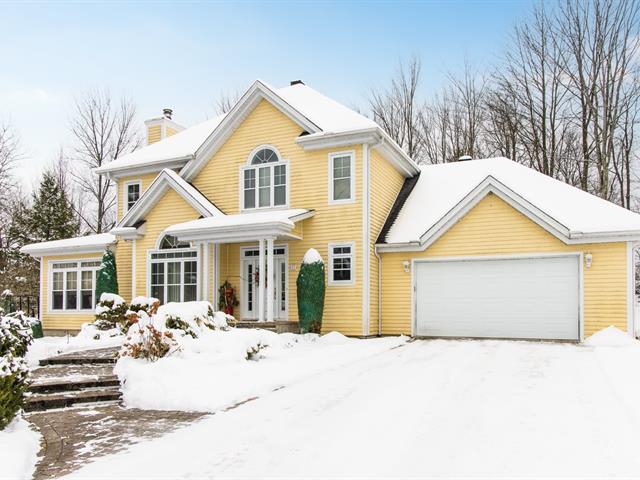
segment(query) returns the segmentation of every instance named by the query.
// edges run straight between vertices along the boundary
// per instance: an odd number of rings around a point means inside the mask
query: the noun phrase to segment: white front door
[[[241,312],[243,320],[247,319],[251,320],[258,319],[258,307],[259,297],[258,286],[259,264],[259,248],[245,248],[241,250]],[[274,246],[274,270],[267,281],[274,281],[274,318],[281,320],[287,319],[287,296],[288,292],[287,283],[287,251],[285,246]],[[265,291],[265,317],[266,319],[266,285],[264,285]]]
[[[576,340],[580,338],[579,322],[580,304],[579,257],[575,255],[541,257],[450,260],[415,262],[415,334],[419,336],[454,337],[481,337]]]

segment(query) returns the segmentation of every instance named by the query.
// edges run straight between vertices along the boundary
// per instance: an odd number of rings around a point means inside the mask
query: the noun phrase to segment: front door
[[[259,318],[258,311],[259,296],[258,287],[259,263],[259,248],[246,248],[241,250],[241,282],[242,286],[241,295],[241,312],[243,320],[255,320]],[[277,245],[274,249],[274,270],[269,277],[268,281],[274,281],[274,319],[284,320],[287,316],[287,264],[286,247]],[[265,295],[264,318],[267,319],[266,308],[266,297]],[[265,287],[265,294],[266,296],[266,284]]]

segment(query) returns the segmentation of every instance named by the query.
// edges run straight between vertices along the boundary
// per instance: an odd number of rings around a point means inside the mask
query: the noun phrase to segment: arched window
[[[164,249],[185,248],[189,248],[190,246],[189,242],[179,241],[177,237],[170,235],[165,235],[162,240],[160,244],[160,249]]]
[[[190,248],[189,242],[181,242],[173,235],[165,235],[160,242],[159,249],[150,253],[149,292],[151,296],[159,299],[162,304],[169,302],[181,302],[197,300],[198,282],[198,250]]]
[[[247,210],[259,208],[265,208],[287,206],[287,183],[288,177],[287,162],[283,161],[275,148],[268,146],[260,146],[253,151],[249,157],[248,165],[242,168],[241,177],[243,188],[243,209]]]

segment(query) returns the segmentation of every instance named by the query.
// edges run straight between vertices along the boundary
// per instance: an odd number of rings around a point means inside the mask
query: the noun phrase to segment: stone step
[[[88,389],[64,393],[54,393],[36,394],[28,395],[25,399],[24,411],[29,412],[38,411],[69,407],[74,405],[119,400],[122,395],[119,388],[111,388]]]
[[[40,366],[55,365],[66,365],[89,364],[111,364],[116,363],[118,348],[106,348],[100,349],[74,352],[43,359],[39,361]]]
[[[268,322],[246,321],[240,321],[235,324],[235,328],[252,329],[262,329],[271,331],[276,332],[276,326],[275,322]]]
[[[74,378],[66,379],[62,378],[34,381],[29,387],[29,391],[33,393],[43,393],[64,392],[75,391],[90,388],[113,387],[119,387],[119,381],[116,375],[112,375],[95,378]]]

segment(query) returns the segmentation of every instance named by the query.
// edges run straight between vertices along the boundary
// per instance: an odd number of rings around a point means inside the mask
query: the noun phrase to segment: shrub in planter
[[[127,332],[129,321],[127,314],[129,308],[122,297],[111,293],[103,293],[100,298],[95,310],[96,313],[93,325],[100,330],[109,330],[117,327],[121,328],[123,332]]]
[[[298,312],[300,327],[302,333],[320,333],[321,331],[325,292],[325,274],[324,263],[319,253],[314,249],[309,249],[305,255],[296,281],[297,289],[297,294]]]
[[[29,322],[20,312],[11,316],[0,317],[0,430],[10,423],[23,404],[24,393],[28,385],[28,366],[23,357],[26,353],[29,345],[33,339]]]
[[[110,250],[107,249],[103,256],[101,265],[96,278],[96,298],[101,299],[103,293],[118,294],[118,288],[116,266],[116,261],[114,253]]]

